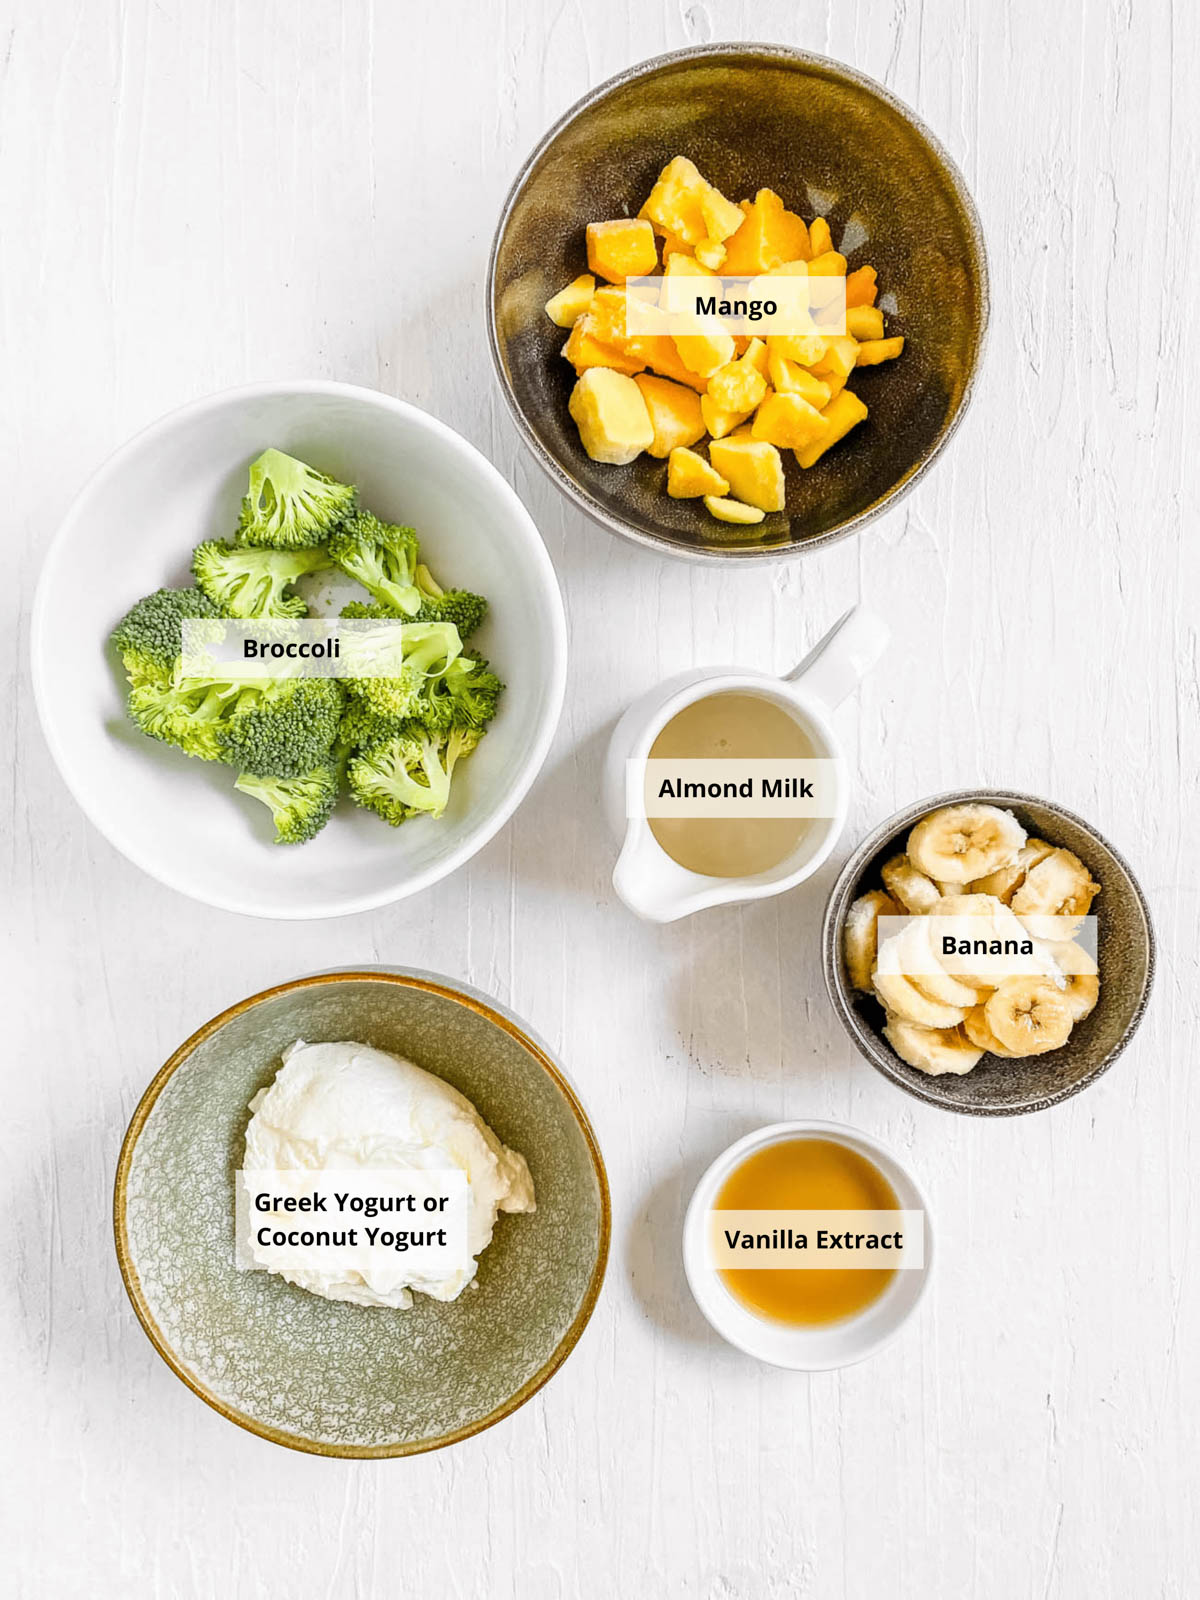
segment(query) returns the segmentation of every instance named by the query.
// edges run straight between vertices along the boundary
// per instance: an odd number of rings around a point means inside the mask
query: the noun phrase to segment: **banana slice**
[[[1049,949],[1066,981],[1063,997],[1075,1022],[1081,1021],[1090,1014],[1098,1002],[1100,990],[1099,970],[1095,959],[1075,941],[1054,943]]]
[[[941,897],[938,887],[928,876],[914,868],[908,856],[900,853],[884,864],[881,874],[885,888],[894,899],[899,902],[905,911],[913,915],[923,915],[933,909]]]
[[[974,803],[941,808],[926,817],[914,827],[908,838],[907,853],[912,865],[929,877],[950,884],[962,885],[996,871],[1012,862],[1026,842],[1025,830],[1012,813],[989,805]]]
[[[879,949],[873,980],[875,992],[885,1009],[901,1019],[926,1028],[952,1029],[962,1021],[966,1008],[933,1000],[923,993],[903,971],[902,935],[897,935],[884,941]]]
[[[1012,911],[1024,921],[1029,931],[1050,939],[1062,939],[1087,914],[1100,886],[1092,881],[1088,870],[1077,856],[1064,848],[1057,848],[1030,869],[1023,883],[1012,899]],[[1075,919],[1055,925],[1041,919]]]
[[[944,898],[935,911],[937,934],[972,940],[1024,942],[1030,935],[1010,909],[994,896],[971,893]],[[1004,975],[977,955],[957,953],[939,955],[939,960],[949,974],[962,983],[986,992],[994,991]],[[1054,979],[1056,971],[1052,959],[1047,955],[1044,959],[1044,976]]]
[[[983,878],[973,881],[969,886],[970,891],[994,896],[1006,904],[1011,904],[1012,895],[1021,887],[1030,869],[1053,852],[1055,847],[1043,840],[1029,838],[1017,855],[1014,861]]]
[[[930,1075],[963,1074],[970,1071],[979,1061],[983,1052],[971,1044],[957,1027],[950,1029],[936,1029],[919,1026],[889,1013],[883,1032],[898,1056],[909,1065]]]
[[[846,915],[843,936],[844,951],[847,970],[853,986],[866,993],[872,993],[871,975],[876,961],[878,938],[878,920],[880,916],[899,916],[904,913],[883,891],[874,890],[864,894],[852,904]]]
[[[1073,1025],[1073,1018],[1063,993],[1050,980],[1040,977],[1014,977],[1005,980],[986,1003],[984,1010],[988,1027],[1004,1047],[1019,1057],[1041,1054],[1058,1048],[1066,1042]]]
[[[929,918],[914,918],[899,936],[899,962],[904,975],[928,998],[938,1003],[964,1008],[975,1006],[986,998],[987,992],[949,975],[936,949]]]
[[[963,1031],[970,1042],[985,1052],[1001,1058],[1013,1058],[1014,1052],[1003,1046],[988,1025],[984,1005],[979,1005],[969,1010],[964,1018]]]

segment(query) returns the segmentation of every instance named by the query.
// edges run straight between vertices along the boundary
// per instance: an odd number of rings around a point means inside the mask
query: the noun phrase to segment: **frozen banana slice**
[[[1053,852],[1054,846],[1042,840],[1029,838],[1012,862],[990,874],[969,884],[969,891],[996,896],[1006,904],[1011,904],[1013,894],[1021,887],[1030,869]]]
[[[928,877],[914,867],[907,855],[898,854],[884,864],[881,873],[885,889],[909,914],[922,915],[932,910],[941,897],[937,885]]]
[[[984,1005],[979,1005],[968,1011],[964,1019],[963,1030],[968,1039],[981,1050],[1001,1058],[1014,1058],[1014,1052],[1008,1049],[998,1040],[988,1024]]]
[[[966,1008],[930,999],[903,970],[903,954],[900,948],[901,934],[884,941],[880,946],[873,978],[875,993],[887,1011],[900,1018],[926,1028],[953,1029],[962,1021]]]
[[[1031,868],[1012,900],[1012,910],[1033,934],[1052,939],[1072,931],[1072,925],[1045,923],[1044,918],[1074,918],[1073,927],[1088,913],[1093,900],[1100,890],[1079,858],[1066,849],[1057,848]]]
[[[1011,812],[985,804],[972,803],[942,808],[922,819],[909,834],[907,853],[912,864],[931,879],[963,885],[998,870],[1013,860],[1026,841],[1025,830]]]
[[[944,898],[936,909],[939,933],[952,935],[958,940],[985,941],[989,947],[996,943],[1014,942],[1018,947],[1030,939],[1028,931],[1010,909],[994,896],[973,893]],[[973,953],[963,953],[961,949],[952,954],[944,954],[940,958],[948,973],[963,983],[984,990],[995,989],[1006,975],[1004,969]],[[1035,944],[1034,959],[1041,976],[1060,987],[1064,982],[1051,955],[1044,950],[1040,955]]]
[[[1066,981],[1063,997],[1075,1023],[1081,1021],[1090,1014],[1098,1002],[1100,990],[1099,968],[1095,960],[1079,943],[1069,941],[1051,944],[1048,948]]]
[[[875,890],[865,894],[855,901],[848,910],[844,926],[843,939],[846,967],[853,986],[866,993],[872,993],[871,979],[876,959],[878,942],[878,920],[880,916],[902,916],[900,908],[882,891]]]
[[[889,1014],[882,1032],[898,1056],[909,1065],[930,1075],[963,1074],[970,1071],[980,1060],[983,1052],[966,1038],[959,1028],[937,1029],[923,1027]]]
[[[926,918],[914,918],[898,937],[897,944],[900,967],[905,976],[929,999],[939,1003],[962,1008],[974,1007],[985,998],[987,992],[950,975],[937,951],[930,920]],[[937,918],[936,907],[931,916]]]
[[[1005,980],[987,1001],[984,1010],[987,1025],[1003,1046],[1019,1057],[1041,1054],[1061,1047],[1070,1035],[1074,1019],[1063,992],[1047,979],[1039,977],[1014,977]]]

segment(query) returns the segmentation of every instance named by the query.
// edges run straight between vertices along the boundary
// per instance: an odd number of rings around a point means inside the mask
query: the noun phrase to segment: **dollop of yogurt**
[[[502,1144],[468,1100],[445,1081],[396,1055],[354,1042],[309,1044],[299,1039],[283,1052],[283,1064],[274,1081],[251,1099],[243,1165],[248,1172],[290,1169],[397,1169],[418,1171],[461,1170],[467,1177],[469,1262],[461,1270],[439,1277],[406,1268],[401,1256],[395,1266],[376,1271],[334,1273],[314,1250],[312,1267],[281,1273],[289,1282],[326,1298],[371,1306],[410,1307],[413,1290],[443,1301],[455,1300],[475,1277],[478,1256],[489,1246],[499,1212],[532,1212],[535,1208],[534,1188],[525,1158]]]

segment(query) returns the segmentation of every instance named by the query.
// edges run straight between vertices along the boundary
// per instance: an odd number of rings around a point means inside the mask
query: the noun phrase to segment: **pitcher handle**
[[[890,640],[890,629],[882,617],[859,604],[847,611],[792,671],[785,675],[784,682],[803,683],[803,687],[832,710],[846,699],[884,652]]]

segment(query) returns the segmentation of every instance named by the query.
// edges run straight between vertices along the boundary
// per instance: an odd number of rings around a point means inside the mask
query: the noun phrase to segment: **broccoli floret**
[[[386,608],[391,615],[411,619],[419,610],[422,602],[416,579],[418,556],[418,536],[412,528],[384,523],[369,513],[361,511],[328,541],[329,554],[339,567],[366,588],[378,604]]]
[[[446,729],[453,727],[483,729],[495,715],[504,685],[483,660],[460,657],[449,664],[442,675],[428,680],[414,714],[433,728]]]
[[[222,759],[254,777],[301,778],[327,761],[336,738],[343,704],[341,683],[331,678],[270,680],[251,686],[226,713],[216,735]]]
[[[430,680],[442,674],[461,653],[461,641],[454,626],[448,623],[405,624],[401,638],[403,665],[400,674],[395,676],[350,678],[344,681],[350,697],[375,715],[395,722],[412,716]]]
[[[147,679],[133,681],[129,697],[129,713],[141,731],[150,737],[169,743],[198,759],[219,761],[225,759],[220,739],[222,721],[245,691],[245,685],[203,680],[187,680],[179,684],[171,679]]]
[[[475,731],[455,730],[441,740],[418,724],[410,724],[400,733],[351,760],[348,769],[349,790],[356,804],[372,810],[394,827],[421,813],[440,818],[447,805],[454,765],[474,748],[479,736]]]
[[[316,471],[303,462],[272,448],[263,452],[249,468],[249,490],[242,502],[236,537],[238,544],[288,550],[313,548],[321,544],[352,515],[357,504],[357,490]]]
[[[340,748],[346,751],[363,750],[393,737],[402,730],[408,718],[401,715],[395,715],[370,704],[356,694],[348,694],[339,727],[337,742]]]
[[[193,553],[192,570],[201,589],[226,616],[244,619],[304,617],[308,611],[302,597],[286,591],[296,578],[331,564],[326,552],[320,547],[309,550],[283,551],[237,546],[224,541],[212,540],[200,544]]]
[[[302,844],[312,839],[327,823],[336,803],[339,785],[338,773],[332,764],[325,764],[301,777],[291,778],[259,777],[246,773],[241,774],[234,785],[236,789],[257,799],[270,809],[274,821],[276,842],[282,844]]]
[[[173,589],[163,588],[139,600],[112,631],[112,641],[120,653],[131,683],[150,682],[165,688],[182,652],[182,622],[186,619],[220,617],[220,610],[203,591],[197,588]]]
[[[462,639],[467,639],[484,621],[488,607],[486,598],[464,590],[442,590],[423,563],[416,568],[416,581],[421,597],[421,605],[412,620],[422,622],[447,621],[455,625]]]

